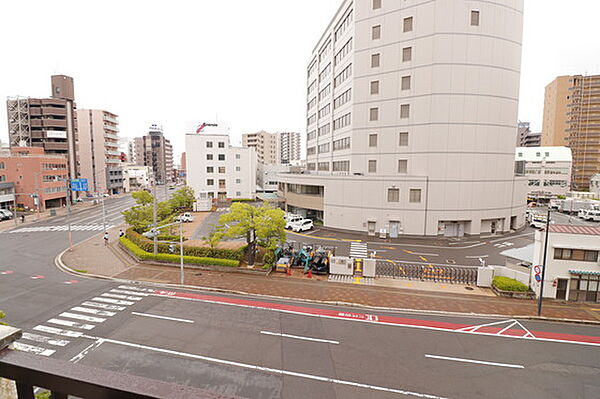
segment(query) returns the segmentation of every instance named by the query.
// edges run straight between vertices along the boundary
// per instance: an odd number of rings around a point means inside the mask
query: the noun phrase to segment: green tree
[[[169,202],[174,210],[193,207],[192,206],[195,201],[195,195],[193,189],[186,186],[173,193],[169,201]]]
[[[152,223],[153,225],[153,207],[149,205],[143,206],[135,206],[128,210],[123,211],[124,219],[126,223],[133,227],[136,232],[140,233],[145,232]]]
[[[248,264],[253,266],[256,244],[272,250],[279,244],[283,244],[286,239],[284,216],[283,210],[272,207],[265,203],[259,207],[255,207],[245,203],[236,202],[231,205],[230,212],[222,215],[219,219],[219,223],[209,238],[212,247],[219,241],[224,238],[245,238],[248,245],[249,260]]]
[[[152,203],[154,199],[153,195],[148,192],[144,190],[140,190],[142,191],[137,191],[132,193],[132,198],[134,198],[135,199],[137,204],[143,205],[147,205]]]

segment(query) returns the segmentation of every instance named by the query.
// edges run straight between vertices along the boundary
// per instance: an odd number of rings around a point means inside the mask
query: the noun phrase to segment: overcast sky
[[[163,125],[165,134],[173,143],[177,154],[184,150],[184,133],[196,123],[217,121],[229,125],[235,141],[239,141],[242,133],[260,130],[305,132],[306,65],[313,47],[341,2],[337,0],[251,0],[140,1],[125,0],[54,1],[1,1],[0,6],[0,41],[2,53],[0,67],[0,99],[15,95],[35,97],[50,96],[50,74],[66,74],[74,77],[77,107],[106,109],[119,115],[121,136],[138,136],[144,134],[151,123]],[[600,73],[600,0],[525,0],[525,22],[519,119],[532,122],[533,131],[541,130],[544,86],[559,75]],[[0,140],[7,141],[6,111],[3,103],[0,115]]]

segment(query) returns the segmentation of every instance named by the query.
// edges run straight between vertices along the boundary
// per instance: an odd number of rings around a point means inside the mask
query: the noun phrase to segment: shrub
[[[239,198],[237,199],[232,199],[232,202],[255,202],[256,200],[257,199],[245,198]]]
[[[180,256],[175,254],[161,253],[155,255],[142,249],[126,237],[121,237],[120,241],[125,248],[131,252],[137,257],[142,260],[153,260],[174,263],[180,263]],[[194,264],[211,265],[233,267],[239,267],[239,261],[228,259],[222,259],[206,257],[184,256],[184,263],[189,264]]]
[[[528,292],[528,286],[514,279],[506,277],[500,276],[495,276],[492,283],[497,289],[506,291],[519,292]]]
[[[159,241],[174,241],[179,242],[180,238],[179,235],[174,235],[162,234],[157,237]],[[184,237],[183,236],[183,240],[185,241],[188,239]]]

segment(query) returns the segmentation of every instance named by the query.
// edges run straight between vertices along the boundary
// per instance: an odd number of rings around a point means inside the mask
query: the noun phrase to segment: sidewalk
[[[323,276],[315,276],[311,279],[306,278],[290,277],[284,274],[272,274],[268,277],[242,274],[211,272],[189,269],[185,273],[185,284],[195,286],[233,292],[262,295],[322,302],[356,304],[376,307],[433,311],[515,316],[536,316],[537,301],[503,298],[475,293],[463,294],[464,286],[403,280],[388,282],[391,286],[359,285],[330,282]],[[104,246],[101,235],[95,236],[89,240],[75,246],[72,252],[66,251],[62,257],[62,261],[67,268],[83,270],[88,274],[99,275],[116,278],[168,284],[179,284],[179,267],[161,266],[138,264],[118,246],[118,227],[109,230],[110,239],[108,247]],[[600,311],[593,310],[599,305],[579,303],[564,303],[559,301],[545,300],[543,315],[552,318],[578,320],[600,321]],[[402,286],[411,283],[410,287]]]

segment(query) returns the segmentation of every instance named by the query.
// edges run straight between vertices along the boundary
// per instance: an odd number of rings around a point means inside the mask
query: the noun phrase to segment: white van
[[[590,221],[600,221],[600,210],[587,210],[584,219]]]
[[[295,222],[291,225],[291,229],[295,232],[305,231],[310,230],[314,227],[313,221],[310,219],[302,219],[296,222]]]
[[[530,222],[529,222],[531,227],[539,229],[543,229],[546,228],[547,219],[546,215],[542,215],[536,214],[538,215],[533,215]]]
[[[290,215],[286,215],[286,222],[285,227],[286,229],[290,229],[293,227],[292,226],[301,221],[304,219],[301,215],[297,215],[291,214]]]

